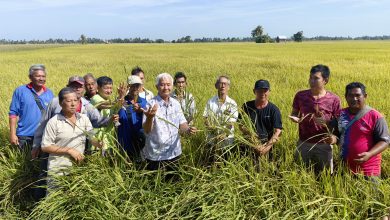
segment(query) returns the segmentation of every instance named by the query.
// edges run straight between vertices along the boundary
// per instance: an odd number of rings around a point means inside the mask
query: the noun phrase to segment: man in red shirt
[[[390,142],[390,138],[386,121],[382,115],[379,112],[365,104],[367,96],[364,85],[359,82],[354,82],[346,85],[346,90],[345,97],[348,104],[348,107],[342,110],[338,122],[338,129],[341,134],[339,144],[342,148],[342,158],[352,172],[356,174],[361,173],[367,177],[380,176],[381,172],[381,154],[388,146]]]
[[[311,89],[300,91],[296,94],[293,103],[293,107],[290,119],[294,122],[299,124],[299,139],[295,156],[296,160],[302,159],[306,167],[313,166],[315,174],[319,174],[325,168],[330,168],[331,173],[333,170],[332,146],[329,144],[333,141],[329,136],[333,129],[330,125],[330,122],[335,120],[339,115],[341,109],[340,98],[336,95],[326,90],[325,87],[329,81],[330,71],[327,66],[319,64],[311,68],[309,82]]]

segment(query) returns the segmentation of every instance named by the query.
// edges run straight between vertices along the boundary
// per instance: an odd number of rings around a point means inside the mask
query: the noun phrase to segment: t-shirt
[[[243,104],[242,108],[244,112],[248,114],[252,122],[255,126],[258,135],[260,139],[263,143],[271,139],[274,133],[274,128],[282,129],[282,123],[280,111],[277,106],[270,102],[268,102],[267,106],[261,109],[257,109],[255,105],[255,100],[253,100]]]
[[[328,131],[326,127],[322,125],[315,122],[312,115],[317,113],[322,114],[322,116],[327,122],[337,119],[340,113],[341,109],[340,98],[336,95],[328,91],[327,91],[325,96],[318,99],[314,99],[312,95],[311,90],[303,90],[305,91],[300,91],[295,95],[293,103],[293,108],[299,111],[300,117],[307,116],[299,125],[299,136],[300,140],[310,143],[323,143],[322,139],[324,138]]]
[[[342,144],[342,157],[352,172],[357,173],[363,172],[367,176],[379,176],[381,172],[381,154],[375,155],[365,162],[360,164],[353,160],[359,157],[357,155],[361,153],[370,151],[374,145],[380,141],[384,141],[390,144],[390,139],[387,124],[383,116],[376,110],[372,109],[361,118],[353,123],[350,127],[345,130],[346,126],[356,116],[351,114],[347,107],[341,111],[340,117],[338,121],[339,131],[346,130],[342,138],[341,136]]]

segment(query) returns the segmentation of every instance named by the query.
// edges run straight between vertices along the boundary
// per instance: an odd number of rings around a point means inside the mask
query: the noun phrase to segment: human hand
[[[145,116],[150,119],[151,118],[153,118],[156,114],[158,107],[157,103],[156,105],[155,103],[154,106],[149,108],[150,109],[144,110],[144,112]]]
[[[128,89],[127,84],[126,84],[122,82],[121,84],[120,82],[118,89],[117,87],[118,97],[119,95],[118,99],[120,100],[124,99],[124,98],[128,93]]]
[[[138,113],[142,112],[143,110],[140,105],[139,103],[134,103],[133,106],[133,110]]]
[[[300,123],[301,121],[301,119],[299,117],[290,115],[288,116],[292,122],[296,123]]]
[[[337,144],[337,136],[333,135],[328,135],[324,140],[324,142],[331,145],[336,144]]]
[[[189,127],[187,131],[188,134],[192,135],[196,133],[197,132],[197,128],[195,127]]]
[[[39,158],[38,157],[41,151],[41,148],[39,147],[35,147],[37,148],[32,148],[31,153],[32,160],[33,159]]]
[[[10,141],[11,145],[19,145],[18,136],[17,138],[16,134],[10,134]]]
[[[365,152],[361,153],[357,155],[358,157],[359,158],[353,160],[358,163],[363,163],[370,159],[372,156],[370,152]]]
[[[84,159],[84,155],[75,149],[74,148],[70,148],[68,152],[71,157],[77,162],[79,162],[83,160]]]

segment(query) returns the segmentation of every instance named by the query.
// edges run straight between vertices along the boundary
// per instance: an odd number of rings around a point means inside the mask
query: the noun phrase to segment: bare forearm
[[[278,142],[280,136],[282,131],[281,129],[275,129],[274,132],[273,136],[271,138],[268,142],[268,144],[273,144],[277,142]]]
[[[42,151],[50,154],[57,154],[66,155],[70,155],[69,151],[72,149],[68,147],[61,147],[53,145],[50,146],[42,147]]]
[[[384,141],[379,141],[381,142],[376,143],[374,146],[369,152],[371,156],[370,157],[374,156],[380,153],[381,153],[388,148],[388,144]]]
[[[16,131],[17,117],[10,117],[9,120],[10,134],[12,135],[16,135]]]
[[[153,125],[153,118],[147,118],[144,124],[143,123],[144,132],[148,134],[149,133],[151,132]]]

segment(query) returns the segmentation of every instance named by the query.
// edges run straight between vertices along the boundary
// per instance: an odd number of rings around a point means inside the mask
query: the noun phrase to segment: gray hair
[[[155,85],[158,86],[161,80],[164,79],[168,79],[171,83],[173,86],[173,77],[168,73],[160,73],[156,78]]]
[[[87,73],[87,74],[83,76],[83,77],[85,81],[90,78],[94,80],[96,83],[96,78],[94,77],[92,73]]]
[[[63,103],[62,102],[67,94],[74,93],[76,94],[76,92],[74,91],[75,90],[69,87],[64,87],[66,88],[61,89],[59,93],[58,92],[59,103]]]
[[[42,64],[33,64],[35,65],[31,65],[29,69],[29,76],[32,76],[36,71],[40,70],[44,72],[46,75],[46,69],[44,65]]]
[[[219,83],[221,78],[223,78],[227,79],[228,85],[230,85],[231,81],[230,83],[230,78],[226,75],[221,75],[217,77],[216,84],[218,84]]]

